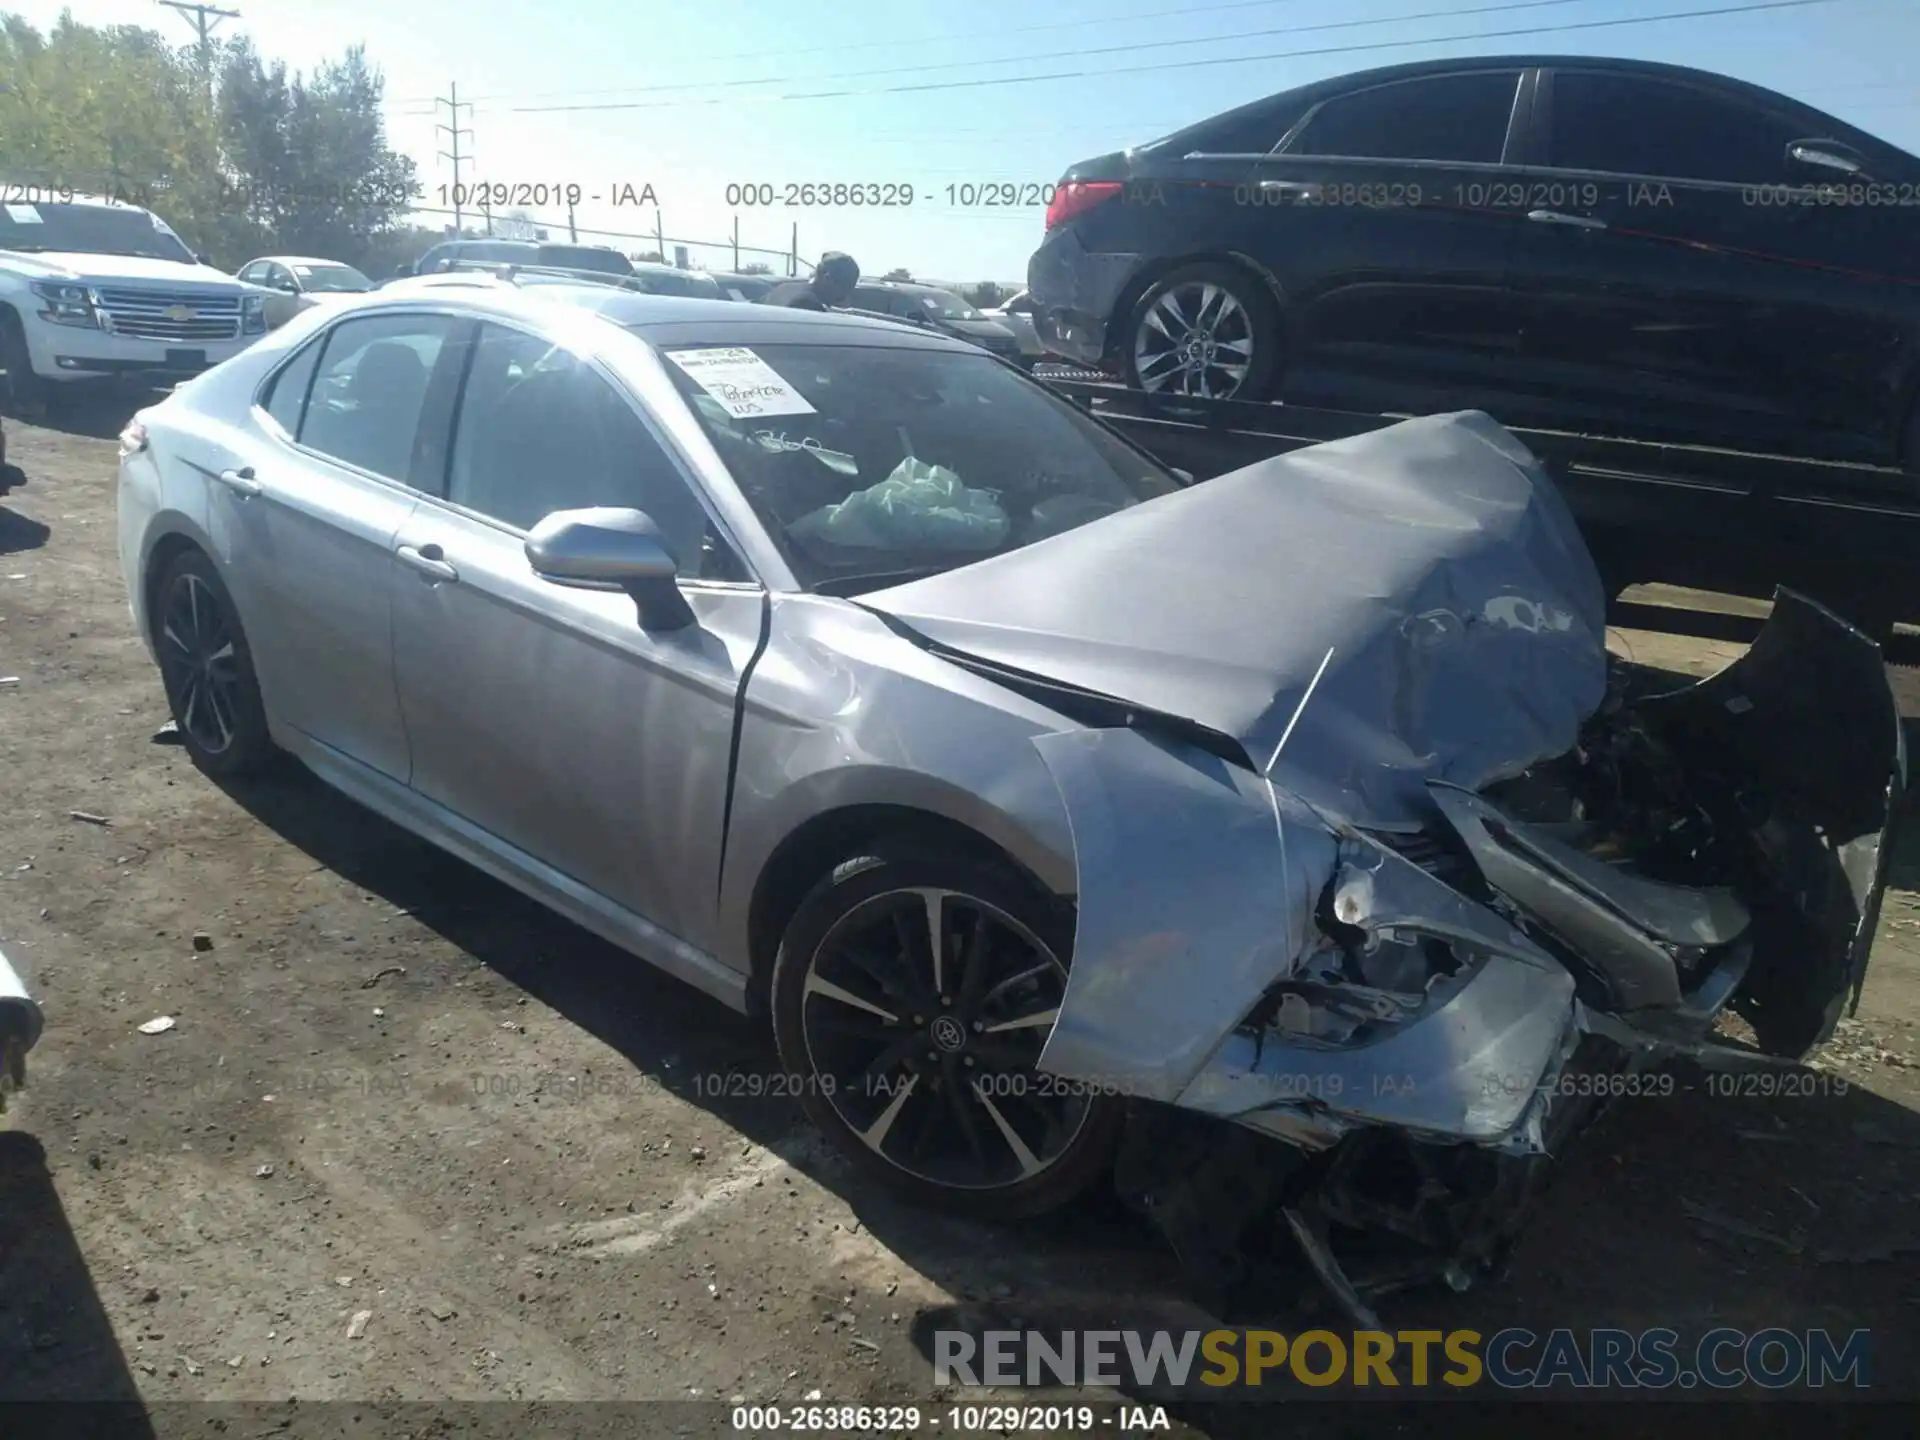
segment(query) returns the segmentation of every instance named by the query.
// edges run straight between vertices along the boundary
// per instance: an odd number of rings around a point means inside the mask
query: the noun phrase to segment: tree
[[[772,266],[764,262],[752,261],[743,265],[738,273],[746,275],[773,275]]]
[[[280,248],[354,262],[363,258],[377,236],[397,226],[421,192],[412,162],[386,145],[383,114],[384,80],[366,61],[364,47],[350,47],[341,61],[323,63],[310,80],[295,72],[290,78],[283,61],[267,67],[246,39],[230,42],[221,87],[222,137],[239,220],[272,234]]]
[[[887,281],[911,282],[913,278],[906,268],[897,268],[886,273],[882,278]]]
[[[516,208],[494,221],[494,234],[500,238],[514,240],[537,240],[547,238],[525,208]]]
[[[278,63],[267,67],[244,38],[201,51],[171,44],[155,31],[131,26],[91,28],[64,15],[44,36],[17,16],[0,16],[0,68],[9,88],[0,94],[0,148],[9,181],[111,196],[155,210],[192,248],[231,266],[264,251],[303,251],[358,264],[384,235],[399,226],[419,192],[412,162],[386,145],[382,109],[384,82],[357,47],[305,78]],[[210,91],[206,59],[219,83]]]
[[[999,304],[1004,297],[1000,288],[995,282],[985,281],[977,284],[964,296],[975,306],[982,309],[989,309]]]

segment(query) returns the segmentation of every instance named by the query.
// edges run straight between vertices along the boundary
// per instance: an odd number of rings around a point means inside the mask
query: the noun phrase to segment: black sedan
[[[1920,159],[1802,103],[1743,82],[1677,66],[1594,58],[1512,57],[1443,60],[1381,69],[1301,87],[1196,124],[1149,145],[1072,165],[1058,187],[1028,276],[1047,348],[1161,393],[1304,403],[1404,412],[1483,407],[1509,423],[1920,467]]]

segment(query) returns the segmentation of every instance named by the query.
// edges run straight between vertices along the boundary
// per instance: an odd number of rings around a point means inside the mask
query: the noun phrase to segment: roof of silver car
[[[817,343],[881,343],[898,347],[980,353],[975,345],[885,319],[872,319],[859,315],[744,303],[732,300],[647,294],[589,283],[546,283],[524,290],[488,275],[467,284],[457,282],[413,287],[402,281],[370,294],[375,306],[430,295],[438,304],[461,292],[480,310],[500,308],[526,315],[529,308],[559,301],[588,309],[658,346],[703,341],[710,344]]]

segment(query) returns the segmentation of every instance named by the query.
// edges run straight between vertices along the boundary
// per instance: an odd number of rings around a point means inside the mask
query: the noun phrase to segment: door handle
[[[1259,189],[1269,196],[1289,197],[1308,200],[1318,200],[1322,194],[1322,186],[1312,182],[1299,182],[1272,180],[1259,181]]]
[[[264,488],[257,480],[252,466],[222,470],[216,475],[219,482],[239,495],[244,499],[261,494]]]
[[[1537,209],[1528,212],[1526,218],[1530,222],[1562,226],[1594,231],[1602,231],[1608,228],[1606,221],[1593,217],[1572,215],[1551,210]]]
[[[436,582],[456,582],[460,577],[456,567],[444,559],[444,552],[438,544],[429,543],[421,546],[402,545],[397,548],[396,555],[401,561],[427,578]]]

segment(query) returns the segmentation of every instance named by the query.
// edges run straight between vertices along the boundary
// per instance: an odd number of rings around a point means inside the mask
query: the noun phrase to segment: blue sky
[[[947,187],[987,182],[1049,184],[1072,162],[1140,142],[1233,105],[1313,79],[1410,59],[1500,53],[1610,54],[1696,65],[1783,90],[1920,153],[1920,4],[1912,0],[1831,0],[1790,8],[1563,31],[1548,29],[1720,8],[1743,0],[1208,0],[1183,7],[1170,0],[975,0],[967,7],[908,0],[861,6],[824,0],[720,0],[639,7],[626,0],[577,0],[558,8],[484,0],[306,0],[293,4],[223,0],[265,54],[304,68],[358,40],[388,79],[390,143],[416,159],[432,205],[453,176],[432,98],[458,83],[468,181],[581,186],[588,195],[651,184],[660,208],[581,204],[578,225],[723,243],[738,219],[741,244],[785,249],[797,224],[801,255],[845,248],[872,274],[897,266],[950,280],[1018,279],[1043,230],[1041,210],[951,204]],[[726,203],[728,184],[806,182],[912,185],[914,204],[890,209],[739,209]],[[84,0],[72,12],[87,24],[143,24],[185,40],[188,21],[151,0]],[[0,3],[44,27],[58,18],[60,4]],[[694,247],[693,262],[725,268],[732,251],[720,244]],[[1056,76],[1033,83],[899,90],[1023,76]],[[535,213],[563,228],[565,210]]]

